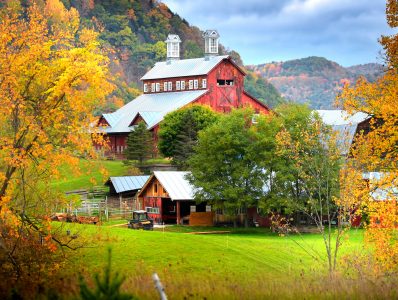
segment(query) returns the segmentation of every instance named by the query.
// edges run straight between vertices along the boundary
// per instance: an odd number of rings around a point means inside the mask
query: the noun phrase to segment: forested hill
[[[112,63],[111,68],[115,78],[115,82],[118,87],[110,99],[106,107],[99,108],[98,112],[112,111],[123,104],[133,100],[141,91],[141,85],[139,80],[155,63],[166,59],[166,47],[164,41],[169,33],[179,34],[181,41],[181,58],[195,58],[204,56],[204,44],[201,29],[191,25],[179,15],[173,13],[165,4],[155,0],[107,0],[103,1],[85,0],[61,0],[67,8],[74,7],[79,11],[83,25],[93,27],[99,31],[102,46],[110,50]],[[246,82],[246,89],[253,95],[272,107],[283,100],[277,90],[262,78],[253,75]],[[239,66],[243,64],[238,52],[228,50],[221,45],[219,54],[229,54]],[[209,27],[216,27],[216,24],[209,24]],[[205,30],[209,28],[201,28]]]
[[[248,69],[254,72],[258,75],[266,79],[275,86],[282,96],[291,101],[302,103],[308,103],[313,109],[329,109],[333,108],[333,104],[336,96],[346,82],[355,82],[361,76],[365,76],[369,81],[373,81],[382,74],[383,70],[382,65],[374,63],[353,66],[346,68],[334,62],[321,57],[310,57],[306,58],[281,62],[275,62],[258,65],[247,66]]]

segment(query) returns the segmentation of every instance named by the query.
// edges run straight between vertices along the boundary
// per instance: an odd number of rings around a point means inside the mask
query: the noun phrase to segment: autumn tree
[[[0,121],[2,125],[0,129],[0,223],[2,235],[0,237],[1,266],[8,276],[1,279],[16,287],[21,285],[22,278],[34,284],[41,284],[29,278],[28,273],[46,266],[37,259],[40,248],[50,253],[57,252],[53,241],[61,241],[50,233],[50,227],[46,220],[57,201],[53,191],[49,186],[49,179],[56,174],[58,166],[63,163],[77,165],[79,156],[91,158],[94,154],[91,137],[100,143],[100,136],[91,131],[90,125],[94,120],[91,113],[97,103],[105,98],[112,88],[107,79],[107,57],[102,54],[97,41],[97,34],[90,29],[80,28],[78,12],[74,9],[66,10],[59,0],[49,0],[37,5],[33,2],[26,7],[21,5],[16,1],[8,2],[0,11]],[[25,252],[30,242],[31,248],[37,248],[36,252]],[[21,268],[31,265],[33,270]]]
[[[396,237],[396,224],[398,223],[397,198],[396,190],[398,185],[398,134],[398,114],[397,110],[398,104],[398,34],[388,36],[382,36],[380,41],[385,50],[387,70],[383,76],[376,81],[371,83],[362,78],[352,86],[347,85],[337,99],[340,105],[350,113],[363,112],[369,115],[365,128],[356,137],[351,151],[352,161],[352,166],[364,173],[375,172],[380,175],[368,179],[367,189],[358,184],[354,189],[363,195],[358,201],[358,205],[362,205],[363,211],[369,215],[370,221],[365,234],[365,239],[374,251],[375,271],[390,272],[398,270],[398,243]],[[387,0],[387,22],[391,28],[396,28],[398,24],[398,6],[396,0]],[[380,199],[372,196],[375,192],[384,196]]]

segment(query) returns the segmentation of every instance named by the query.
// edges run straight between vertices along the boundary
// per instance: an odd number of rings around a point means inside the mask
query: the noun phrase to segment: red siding
[[[270,111],[268,107],[244,91],[244,74],[229,59],[225,59],[220,63],[206,76],[202,75],[198,76],[152,80],[145,81],[149,87],[152,82],[160,82],[160,91],[163,92],[163,82],[173,82],[173,91],[175,91],[175,82],[183,80],[186,82],[185,91],[189,91],[189,80],[199,79],[199,89],[201,89],[202,83],[202,79],[207,79],[207,86],[208,92],[193,102],[194,103],[208,106],[218,112],[222,112],[226,113],[230,112],[232,108],[251,107],[258,113],[268,114]],[[126,142],[128,133],[122,133],[117,135],[109,135],[110,154],[121,156],[126,146]],[[159,124],[151,129],[154,140],[155,148],[157,148],[158,138]],[[234,85],[218,85],[216,80],[232,80]],[[134,120],[132,120],[134,125],[143,120],[140,115]],[[108,125],[103,117],[98,121],[98,125]]]

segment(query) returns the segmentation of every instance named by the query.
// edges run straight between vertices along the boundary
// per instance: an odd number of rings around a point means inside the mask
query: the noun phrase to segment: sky
[[[217,29],[220,34],[220,41],[225,47],[239,52],[245,64],[257,64],[275,61],[283,61],[311,56],[321,56],[345,66],[374,62],[383,63],[381,53],[382,49],[377,40],[380,36],[393,33],[386,23],[385,16],[385,0],[205,0],[162,0],[171,10],[202,30],[211,29]]]

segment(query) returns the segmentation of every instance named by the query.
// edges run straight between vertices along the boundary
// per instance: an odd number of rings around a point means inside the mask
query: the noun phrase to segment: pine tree
[[[88,300],[106,300],[111,300],[109,299],[118,300],[128,300],[135,299],[135,297],[131,295],[120,292],[121,285],[124,283],[125,277],[120,275],[117,271],[112,277],[111,268],[111,249],[108,250],[108,261],[106,266],[104,272],[102,279],[97,273],[94,277],[95,281],[95,288],[92,290],[89,289],[85,281],[80,276],[80,293],[81,299]]]
[[[187,161],[194,152],[194,147],[197,143],[198,135],[198,131],[199,131],[197,122],[196,122],[192,111],[188,111],[182,118],[182,127],[179,133],[176,138],[175,152],[173,159],[173,163],[178,166],[182,169],[186,170],[188,166]]]
[[[127,148],[125,152],[127,160],[137,160],[141,164],[146,160],[152,157],[153,153],[153,141],[151,133],[147,129],[145,122],[140,122],[130,133],[127,140]]]

